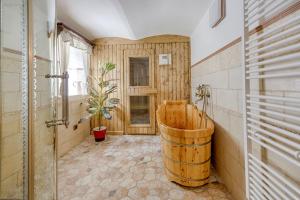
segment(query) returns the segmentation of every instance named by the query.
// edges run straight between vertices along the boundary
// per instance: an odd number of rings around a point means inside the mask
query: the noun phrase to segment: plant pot
[[[98,142],[105,140],[105,137],[107,128],[104,126],[100,126],[102,127],[97,127],[93,129],[93,133],[95,138],[95,141]]]

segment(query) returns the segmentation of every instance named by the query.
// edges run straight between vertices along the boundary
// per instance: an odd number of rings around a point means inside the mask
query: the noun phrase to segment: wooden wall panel
[[[177,100],[184,99],[190,101],[190,45],[189,38],[181,36],[172,36],[166,35],[164,36],[157,36],[135,41],[118,38],[105,38],[96,40],[95,43],[92,73],[93,76],[98,76],[98,66],[107,62],[115,63],[117,67],[109,77],[117,79],[118,90],[113,96],[121,99],[120,105],[118,107],[113,113],[113,119],[110,121],[105,121],[104,123],[108,128],[109,133],[118,134],[124,134],[124,117],[126,109],[124,93],[124,51],[132,49],[150,49],[154,50],[154,79],[157,92],[154,102],[155,102],[155,108],[165,100]],[[171,53],[172,57],[172,61],[171,65],[159,65],[158,62],[159,54],[163,53]],[[98,126],[97,120],[92,122],[92,126]]]

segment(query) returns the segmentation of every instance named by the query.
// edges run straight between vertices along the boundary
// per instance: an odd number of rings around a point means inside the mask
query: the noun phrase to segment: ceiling
[[[131,39],[138,39],[155,35],[168,34],[172,34],[188,36],[192,34],[198,23],[210,4],[211,0],[83,0],[57,0],[58,19],[70,27],[74,29],[89,39],[94,39],[104,37],[121,37]]]

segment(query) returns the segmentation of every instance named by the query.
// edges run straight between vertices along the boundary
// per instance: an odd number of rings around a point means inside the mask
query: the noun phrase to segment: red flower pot
[[[97,127],[93,129],[94,137],[95,137],[95,141],[98,142],[105,140],[105,137],[107,128],[104,126],[100,126],[102,127]]]

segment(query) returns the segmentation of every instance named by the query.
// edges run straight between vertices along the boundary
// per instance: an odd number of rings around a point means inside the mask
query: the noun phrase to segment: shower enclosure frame
[[[30,155],[34,155],[33,136],[34,131],[33,120],[33,82],[30,80],[33,80],[33,6],[33,0],[27,0],[27,29],[28,27],[27,34],[27,38],[28,58],[28,157],[28,189],[27,187],[28,193],[28,198],[29,200],[34,199],[34,160]]]
[[[34,18],[33,14],[34,12],[33,5],[33,0],[25,0],[27,4],[27,17],[25,14],[27,29],[27,50],[28,80],[27,78],[28,84],[28,143],[27,147],[27,152],[25,152],[25,162],[27,158],[28,162],[23,165],[28,165],[28,171],[24,171],[24,184],[23,188],[24,190],[23,195],[24,193],[23,199],[27,200],[35,200],[35,193],[34,189],[35,183],[35,161],[34,157],[35,153],[34,142],[34,138],[33,134],[35,133],[34,122],[34,107],[33,105],[34,101],[34,97],[33,93],[34,89],[34,82],[33,84],[34,76],[34,60],[36,57],[34,54]],[[54,199],[57,199],[57,139],[56,141],[57,135],[57,127],[55,125],[53,134],[54,140],[53,146],[54,148],[54,177],[55,191],[52,191]],[[56,69],[56,62],[55,58],[56,54],[55,49],[56,31],[56,27],[53,31],[54,36],[53,41],[53,45],[51,50],[53,54],[52,60],[53,64],[52,66]],[[53,109],[57,111],[57,102],[55,101]],[[53,115],[53,119],[57,119],[56,115]],[[56,14],[55,16],[55,25],[56,23]],[[51,72],[54,70],[52,68]]]

